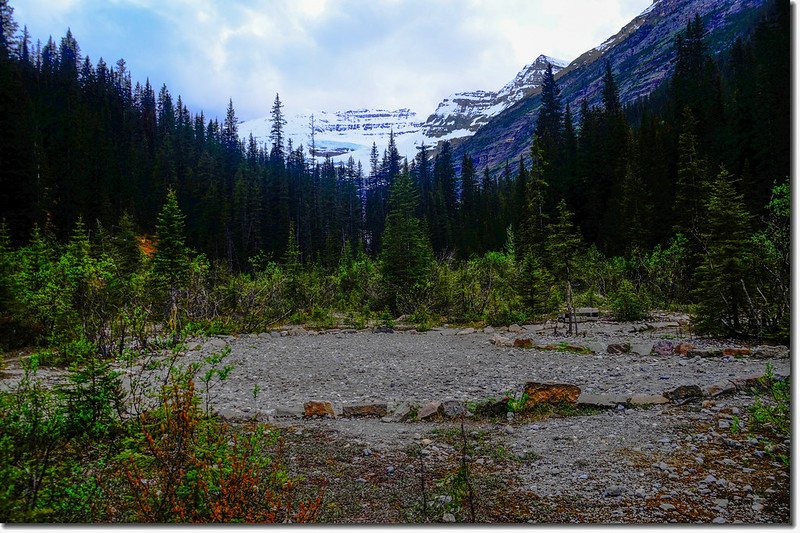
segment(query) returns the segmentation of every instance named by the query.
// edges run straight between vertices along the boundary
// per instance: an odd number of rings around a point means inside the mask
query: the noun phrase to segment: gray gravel
[[[216,338],[180,359],[184,363],[199,360],[228,343],[232,351],[226,362],[235,366],[229,378],[216,389],[214,402],[221,411],[250,414],[277,408],[297,409],[308,400],[329,400],[339,409],[341,405],[374,402],[394,403],[407,400],[419,403],[442,399],[481,400],[519,389],[526,381],[560,382],[578,385],[585,392],[616,394],[659,394],[681,385],[695,384],[702,387],[721,380],[764,371],[765,361],[753,359],[688,358],[677,356],[584,354],[497,347],[490,344],[491,335],[483,333],[455,335],[455,329],[421,333],[403,333],[383,334],[364,332],[275,337],[263,335]],[[773,360],[776,373],[788,374],[789,359]],[[565,341],[563,337],[538,337],[537,344]],[[571,341],[586,345],[592,340],[580,338]],[[254,387],[260,389],[257,398],[253,398]]]

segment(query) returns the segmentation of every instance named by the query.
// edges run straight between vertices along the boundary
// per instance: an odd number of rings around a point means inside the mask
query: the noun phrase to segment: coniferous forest
[[[694,334],[788,342],[790,315],[790,34],[788,1],[775,1],[763,9],[752,31],[718,54],[706,47],[702,20],[694,18],[676,40],[674,72],[653,94],[622,106],[612,64],[606,64],[601,105],[564,106],[551,68],[544,79],[541,110],[531,128],[529,154],[496,168],[480,168],[468,155],[455,161],[450,142],[421,147],[413,158],[403,158],[394,143],[373,147],[369,164],[320,162],[304,147],[285,141],[283,104],[292,94],[270,96],[272,127],[268,144],[240,138],[234,101],[221,120],[187,108],[176,89],[137,80],[122,58],[114,63],[84,55],[73,33],[41,41],[15,20],[9,1],[0,0],[0,345],[5,350],[37,345],[45,362],[68,365],[100,352],[99,364],[123,356],[130,344],[152,345],[154,336],[175,339],[187,334],[261,332],[290,322],[314,327],[390,325],[401,316],[422,331],[443,323],[507,325],[555,316],[574,306],[598,307],[622,320],[639,320],[653,309],[689,311]],[[52,507],[53,494],[20,489],[0,479],[3,518],[97,520],[102,510]],[[67,411],[62,437],[80,439],[114,430],[108,388],[77,411]],[[217,502],[210,502],[195,519],[232,516]],[[142,507],[125,519],[146,517],[148,510],[167,520],[167,508]],[[130,489],[156,507],[153,489],[132,483]],[[312,517],[301,507],[292,511],[297,520]],[[176,504],[182,497],[175,488],[165,489]],[[177,391],[169,406],[186,407]],[[68,416],[91,412],[90,422]],[[157,430],[145,424],[145,441]],[[217,451],[232,445],[214,441]]]

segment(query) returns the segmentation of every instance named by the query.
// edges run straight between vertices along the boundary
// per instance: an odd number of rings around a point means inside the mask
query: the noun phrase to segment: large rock
[[[703,392],[699,386],[695,385],[682,385],[663,393],[665,397],[673,401],[682,401],[703,397]]]
[[[577,399],[577,404],[580,406],[611,409],[615,408],[619,405],[627,405],[629,401],[629,397],[623,395],[613,394],[598,394],[582,392]]]
[[[443,415],[447,417],[452,418],[458,417],[466,413],[466,409],[463,403],[459,401],[455,400],[447,400],[441,403],[441,411]]]
[[[640,342],[632,344],[630,351],[636,354],[641,355],[649,355],[653,350],[654,344],[651,342]]]
[[[659,340],[653,345],[652,352],[659,355],[664,356],[669,356],[673,354],[675,343],[669,340]]]
[[[374,404],[353,405],[343,406],[342,415],[346,417],[382,417],[387,416],[387,405],[382,403],[376,403]]]
[[[393,409],[392,414],[382,418],[383,421],[390,422],[403,422],[407,420],[410,416],[412,412],[412,405],[408,402],[401,402]]]
[[[513,340],[513,346],[519,348],[533,348],[534,346],[533,340],[529,338],[518,338]]]
[[[432,401],[427,404],[421,408],[417,414],[417,420],[426,420],[434,417],[438,415],[443,414],[442,409],[442,402],[438,401]]]
[[[685,356],[692,350],[696,347],[692,344],[684,342],[680,342],[674,346],[674,353],[678,355]]]
[[[724,380],[712,384],[705,387],[703,391],[705,396],[713,398],[717,397],[724,394],[731,393],[736,391],[736,385],[732,382],[728,380]]]
[[[468,327],[457,332],[457,335],[467,335],[475,333],[475,329],[470,327]]]
[[[501,335],[494,335],[490,341],[494,345],[500,347],[514,347],[514,339],[509,338]]]
[[[508,327],[508,331],[514,333],[519,333],[523,332],[523,328],[517,324],[512,324]]]
[[[325,416],[335,418],[335,411],[332,403],[328,401],[309,401],[304,404],[304,416],[308,417],[317,416],[323,417]]]
[[[523,390],[528,396],[526,407],[529,408],[539,404],[546,403],[552,404],[563,403],[576,404],[581,391],[579,387],[569,384],[527,382]]]
[[[770,346],[772,345],[761,345],[753,349],[751,355],[752,357],[761,359],[774,358],[788,358],[790,353],[789,348],[782,345]]]

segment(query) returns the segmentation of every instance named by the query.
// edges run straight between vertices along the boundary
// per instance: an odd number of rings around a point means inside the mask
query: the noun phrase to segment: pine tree
[[[188,250],[185,243],[185,217],[179,207],[175,191],[170,189],[167,194],[166,199],[159,214],[156,229],[156,238],[157,242],[153,265],[153,274],[160,285],[172,292],[182,287],[186,281],[188,275],[189,265]]]
[[[272,143],[272,147],[270,153],[270,158],[273,163],[283,161],[285,157],[284,146],[284,129],[286,122],[283,110],[283,105],[280,100],[279,96],[276,92],[276,96],[271,111],[271,116],[272,124],[270,132],[270,139]]]
[[[524,201],[522,208],[522,222],[519,229],[519,237],[518,241],[520,250],[525,254],[541,255],[546,233],[546,224],[548,217],[545,211],[548,186],[545,176],[548,163],[545,159],[544,152],[538,137],[534,137],[531,149],[531,169],[526,174]]]
[[[546,252],[550,269],[557,281],[563,282],[566,288],[565,294],[566,298],[567,313],[569,321],[569,333],[573,333],[573,283],[577,261],[583,242],[573,223],[573,216],[567,207],[563,199],[557,206],[557,220],[548,226],[548,234],[546,240]]]
[[[396,312],[410,312],[414,310],[416,299],[427,287],[432,266],[434,262],[432,249],[423,224],[415,215],[418,199],[418,192],[408,174],[402,174],[393,184],[390,195],[389,212],[387,216],[380,257],[385,285],[385,294],[392,310]]]
[[[697,124],[691,111],[688,107],[684,110],[681,133],[678,142],[678,160],[674,210],[676,217],[675,232],[694,237],[696,246],[701,232],[700,223],[705,218],[704,213],[708,190],[706,163],[699,153],[698,139],[695,130]]]
[[[693,322],[698,333],[741,336],[744,332],[741,320],[746,307],[746,296],[750,282],[748,275],[752,259],[750,255],[751,218],[745,207],[743,198],[734,188],[730,174],[723,167],[712,185],[706,206],[707,212],[703,230],[705,253],[696,272],[697,289],[696,296],[698,303],[697,314]]]

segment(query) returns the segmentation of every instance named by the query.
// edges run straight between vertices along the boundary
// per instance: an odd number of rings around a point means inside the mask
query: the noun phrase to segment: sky
[[[267,116],[277,92],[290,112],[307,112],[370,108],[390,109],[409,108],[426,117],[442,99],[459,90],[498,90],[541,53],[570,61],[606,40],[651,4],[651,0],[136,0],[16,0],[11,3],[19,26],[27,25],[33,39],[61,38],[70,27],[84,54],[95,63],[102,56],[109,65],[124,57],[135,81],[149,79],[157,89],[165,82],[173,96],[181,95],[191,111],[222,118],[230,97],[240,120]]]

